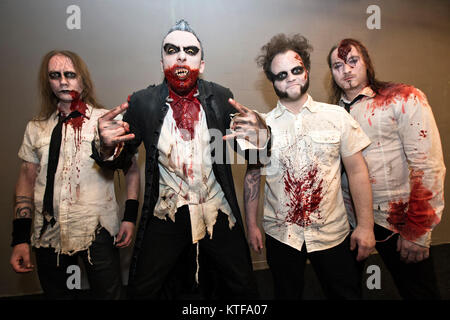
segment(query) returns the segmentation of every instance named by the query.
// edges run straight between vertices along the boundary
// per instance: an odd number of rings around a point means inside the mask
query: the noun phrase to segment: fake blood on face
[[[186,65],[181,66],[179,65],[175,65],[171,67],[164,70],[164,73],[167,80],[170,88],[178,94],[181,95],[185,95],[190,92],[195,85],[198,78],[199,73],[199,69],[192,69]],[[181,77],[177,75],[177,70],[186,68],[187,74]]]
[[[294,223],[302,227],[308,226],[312,223],[311,214],[317,211],[319,208],[320,203],[323,197],[322,194],[322,184],[323,180],[318,181],[318,169],[316,165],[307,173],[305,177],[301,179],[295,179],[287,169],[284,179],[285,192],[289,197],[289,201],[286,206],[289,207],[289,211],[286,217],[286,222]],[[319,219],[321,218],[319,214]]]
[[[305,66],[304,65],[303,61],[299,54],[296,54],[294,58],[299,61],[305,72],[305,79],[307,76],[308,72]]]
[[[348,54],[351,50],[351,46],[350,43],[344,40],[343,42],[342,40],[338,47],[338,57],[344,61],[346,64]]]
[[[410,197],[408,202],[398,201],[397,202],[393,201],[389,203],[389,215],[387,220],[406,240],[413,241],[424,235],[426,232],[430,231],[433,225],[437,224],[440,220],[430,203],[433,195],[431,191],[426,188],[423,184],[423,171],[419,170],[411,170],[410,177],[411,188]]]

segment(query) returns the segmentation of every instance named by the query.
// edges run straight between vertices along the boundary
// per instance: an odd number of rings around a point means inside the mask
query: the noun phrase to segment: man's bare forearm
[[[13,219],[32,218],[34,210],[34,199],[33,197],[17,195],[15,197],[14,210],[15,214]]]
[[[139,167],[137,163],[137,158],[135,155],[132,159],[132,164],[127,172],[125,176],[127,188],[127,199],[132,199],[137,200],[139,199],[140,187],[140,174]]]
[[[360,152],[347,158],[343,158],[343,160],[349,180],[350,190],[355,207],[357,222],[357,226],[366,228],[373,229],[374,221],[373,214],[372,193],[367,166]]]
[[[260,176],[261,178],[260,168],[257,166],[248,165],[244,180],[244,205],[245,209],[247,226],[256,226],[257,222],[257,215],[259,198],[260,184]]]
[[[21,166],[18,180],[16,186],[14,202],[14,219],[32,218],[34,211],[34,189],[37,172],[38,165],[24,161]]]

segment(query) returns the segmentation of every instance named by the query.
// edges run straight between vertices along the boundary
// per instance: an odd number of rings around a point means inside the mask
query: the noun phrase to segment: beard
[[[179,66],[175,65],[170,68],[164,70],[165,78],[167,79],[169,87],[176,93],[181,96],[188,94],[196,85],[199,73],[199,69],[192,69],[187,66]],[[177,76],[176,71],[179,68],[183,68],[189,70],[185,77],[181,78]]]
[[[287,100],[296,100],[300,97],[293,98],[290,98],[287,92],[288,91],[282,91],[276,88],[275,84],[273,83],[274,90],[276,94],[280,99]],[[300,96],[302,96],[308,91],[309,87],[309,76],[306,82],[303,86],[301,86]]]

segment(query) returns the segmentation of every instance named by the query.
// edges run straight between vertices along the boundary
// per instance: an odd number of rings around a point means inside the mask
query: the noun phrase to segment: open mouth
[[[180,79],[184,79],[188,76],[189,72],[189,70],[185,68],[177,68],[175,71],[175,75]]]

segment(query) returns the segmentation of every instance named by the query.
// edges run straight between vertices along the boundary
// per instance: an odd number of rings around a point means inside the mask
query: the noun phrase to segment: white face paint
[[[82,93],[84,87],[82,81],[80,77],[76,72],[71,59],[63,55],[54,55],[49,61],[48,67],[49,83],[52,90],[55,95],[60,101],[65,102],[71,102],[74,98],[74,92],[76,92],[77,96]]]
[[[189,32],[176,30],[167,35],[163,42],[162,62],[161,62],[163,71],[168,81],[171,88],[178,93],[187,93],[184,91],[189,91],[195,84],[199,74],[203,73],[205,64],[201,57],[201,47],[199,42],[195,36]]]
[[[357,49],[351,44],[351,49],[348,53],[346,57],[346,62],[338,56],[338,47],[333,51],[331,57],[331,68],[333,77],[336,83],[344,92],[349,91],[360,91],[367,86],[368,82],[367,75],[366,66],[363,59]]]
[[[277,91],[285,95],[282,100],[296,101],[300,99],[306,91],[302,89],[308,84],[308,73],[300,56],[295,52],[291,50],[286,52],[277,54],[273,59],[271,65],[271,71],[274,75],[274,85]]]

